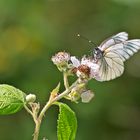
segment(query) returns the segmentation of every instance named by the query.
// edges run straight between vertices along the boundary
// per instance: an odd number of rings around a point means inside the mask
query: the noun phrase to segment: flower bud
[[[80,99],[80,93],[76,91],[72,91],[69,95],[71,101],[76,102]]]
[[[65,71],[68,67],[68,61],[70,60],[70,56],[69,53],[65,52],[57,52],[59,53],[55,54],[56,55],[51,57],[53,58],[51,59],[56,66],[57,64],[57,66],[60,71]]]
[[[90,102],[90,101],[94,96],[93,92],[89,90],[86,91],[81,94],[81,98],[83,103],[87,103]]]
[[[79,83],[81,84],[77,84],[77,86],[72,89],[69,95],[70,100],[76,102],[79,100],[82,92],[85,91],[85,83]]]
[[[33,103],[36,99],[36,95],[32,94],[30,94],[26,96],[26,102],[27,102],[30,103],[28,102]]]

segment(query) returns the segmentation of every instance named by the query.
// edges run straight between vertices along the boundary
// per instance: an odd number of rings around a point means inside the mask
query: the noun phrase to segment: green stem
[[[37,120],[35,124],[35,128],[33,136],[33,140],[38,140],[40,128],[41,122],[41,120]]]
[[[29,109],[27,105],[24,105],[24,107],[28,113],[32,116],[33,116],[33,114],[31,110]]]
[[[68,95],[71,90],[77,85],[78,81],[79,80],[76,81],[66,90],[53,99],[53,103],[61,99],[65,96]]]
[[[44,107],[40,113],[39,118],[40,119],[42,120],[43,117],[46,112],[51,105],[55,102],[59,100],[65,96],[76,86],[77,82],[77,81],[70,86],[70,87],[60,94],[50,101],[48,101],[46,105]]]
[[[65,73],[64,71],[63,75],[64,81],[64,85],[67,90],[69,88],[69,84],[67,76],[68,76],[66,71]]]
[[[35,123],[35,128],[33,136],[33,140],[38,140],[39,133],[41,122],[41,120],[37,119],[37,114],[35,114],[29,109],[27,105],[24,105],[24,107],[28,113],[32,116]]]

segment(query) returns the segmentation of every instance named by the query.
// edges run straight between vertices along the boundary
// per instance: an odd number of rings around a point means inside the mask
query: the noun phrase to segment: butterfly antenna
[[[97,47],[97,44],[90,40],[84,36],[79,34],[77,34],[78,37],[83,39],[87,41]]]

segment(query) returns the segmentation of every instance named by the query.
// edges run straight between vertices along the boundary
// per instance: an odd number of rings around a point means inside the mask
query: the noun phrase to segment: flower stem
[[[65,96],[76,86],[77,82],[77,81],[70,86],[70,87],[60,94],[53,99],[47,102],[46,104],[40,113],[39,118],[40,119],[42,120],[43,117],[50,106],[55,102],[59,100]]]
[[[24,105],[24,107],[28,113],[32,116],[33,116],[33,114],[31,110],[29,109],[27,105]]]
[[[65,96],[77,85],[78,81],[79,80],[76,81],[66,90],[60,94],[55,98],[53,99],[53,103],[61,99]]]
[[[67,90],[69,88],[69,84],[67,76],[67,72],[64,72],[63,75],[64,81],[64,85]]]
[[[35,124],[35,128],[33,136],[33,140],[38,140],[40,128],[41,122],[41,120],[37,120]]]

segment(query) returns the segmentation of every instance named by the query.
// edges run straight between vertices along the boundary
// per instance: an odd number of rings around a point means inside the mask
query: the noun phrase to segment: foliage
[[[57,105],[59,106],[59,107],[58,125],[57,126],[57,134],[58,140],[75,140],[75,138],[77,127],[77,120],[75,114],[70,108],[69,106],[63,103],[59,103],[58,101]]]
[[[25,103],[26,103],[25,100],[25,93],[24,93],[20,90],[12,86],[7,85],[3,84],[1,85],[0,86],[0,115],[5,115],[12,114],[17,112],[22,109]]]

